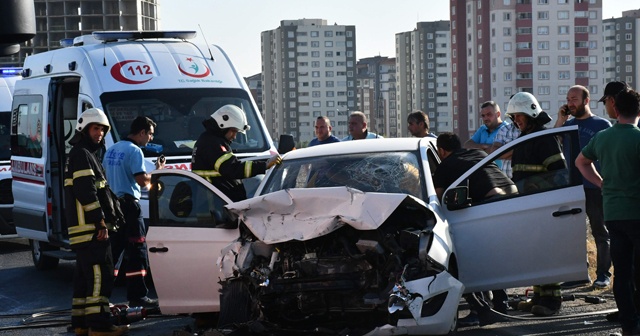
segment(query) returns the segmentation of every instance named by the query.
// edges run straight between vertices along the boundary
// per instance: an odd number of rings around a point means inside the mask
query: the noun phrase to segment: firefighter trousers
[[[110,320],[109,298],[113,288],[113,276],[114,268],[110,245],[109,241],[97,241],[93,240],[87,247],[75,249],[76,255],[76,264],[73,283],[72,316],[72,327],[104,329],[109,328],[112,324]]]

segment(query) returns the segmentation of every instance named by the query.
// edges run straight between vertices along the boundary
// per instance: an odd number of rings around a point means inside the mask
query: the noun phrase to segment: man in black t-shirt
[[[462,148],[460,140],[456,134],[447,132],[439,135],[437,139],[438,153],[442,160],[433,177],[435,190],[440,200],[444,192],[454,181],[487,156],[484,151],[476,149],[466,149]],[[490,197],[498,195],[505,195],[517,192],[514,184],[500,169],[497,165],[491,163],[486,165],[469,176],[467,183],[469,190],[469,195],[473,203],[480,202]]]

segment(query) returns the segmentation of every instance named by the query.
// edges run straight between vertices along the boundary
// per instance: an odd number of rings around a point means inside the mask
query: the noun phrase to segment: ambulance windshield
[[[219,108],[227,104],[233,104],[245,111],[250,128],[245,134],[239,133],[232,144],[233,151],[239,153],[261,152],[269,149],[269,145],[265,138],[269,135],[263,133],[263,129],[259,124],[257,115],[246,92],[238,89],[176,89],[110,92],[102,94],[101,99],[105,111],[110,118],[112,127],[111,131],[115,141],[125,138],[129,132],[131,122],[138,116],[145,115],[157,123],[154,138],[143,150],[146,157],[153,157],[162,154],[166,156],[180,156],[191,155],[195,142],[204,130],[203,121]]]

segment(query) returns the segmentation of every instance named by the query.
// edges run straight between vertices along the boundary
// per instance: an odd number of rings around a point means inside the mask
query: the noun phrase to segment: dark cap
[[[614,81],[608,83],[605,88],[603,97],[598,101],[600,102],[604,102],[607,97],[609,96],[613,97],[628,87],[627,83],[623,81]]]

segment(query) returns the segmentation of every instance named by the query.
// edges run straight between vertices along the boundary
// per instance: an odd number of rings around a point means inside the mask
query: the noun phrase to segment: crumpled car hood
[[[340,228],[344,225],[349,225],[358,230],[373,230],[377,228],[402,204],[408,202],[417,207],[427,208],[426,204],[419,199],[407,194],[379,193],[365,193],[359,190],[346,187],[332,187],[328,188],[287,189],[230,204],[226,207],[238,216],[259,240],[267,244],[271,244],[295,240],[305,241],[325,235]]]

